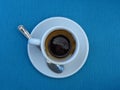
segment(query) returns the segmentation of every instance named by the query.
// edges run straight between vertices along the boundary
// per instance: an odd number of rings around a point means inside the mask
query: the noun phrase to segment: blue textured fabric
[[[120,4],[119,0],[63,0],[0,0],[0,57],[0,90],[120,90]],[[70,77],[62,79],[57,79],[49,78],[45,76],[40,73],[34,68],[29,60],[27,53],[27,41],[22,34],[21,35],[17,29],[17,25],[21,24],[25,25],[30,33],[34,27],[41,21],[45,19],[54,16],[61,16],[69,18],[75,21],[82,26],[88,36],[89,41],[90,45],[90,50],[88,58],[86,63],[82,69],[74,75]]]

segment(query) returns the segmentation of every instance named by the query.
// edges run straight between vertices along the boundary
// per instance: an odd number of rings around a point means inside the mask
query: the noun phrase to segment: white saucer
[[[79,71],[86,61],[88,55],[89,49],[89,45],[87,37],[83,29],[78,24],[71,20],[63,17],[51,17],[53,18],[49,18],[39,23],[33,30],[31,34],[32,36],[33,37],[41,39],[42,35],[50,28],[56,26],[64,26],[70,28],[74,30],[76,35],[78,35],[80,44],[81,45],[80,47],[79,54],[74,61],[71,62],[65,65],[64,66],[64,70],[63,72],[59,74],[55,73],[49,69],[46,63],[46,61],[41,52],[37,47],[32,45],[28,44],[28,53],[30,60],[35,68],[40,72],[45,75],[49,77],[56,78],[64,78],[72,75],[78,71]]]

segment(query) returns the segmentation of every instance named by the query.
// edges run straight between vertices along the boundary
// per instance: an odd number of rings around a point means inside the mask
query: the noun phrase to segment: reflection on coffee
[[[66,57],[69,53],[71,44],[70,46],[70,42],[69,39],[62,35],[58,35],[58,36],[53,37],[49,43],[49,52],[54,56],[57,58],[61,58]]]
[[[55,30],[48,35],[45,41],[45,49],[47,54],[51,59],[64,60],[70,58],[73,54],[75,50],[76,46],[76,42],[72,34],[66,30],[62,29],[58,29],[60,30]]]

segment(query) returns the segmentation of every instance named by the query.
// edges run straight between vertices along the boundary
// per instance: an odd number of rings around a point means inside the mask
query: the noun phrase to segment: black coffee
[[[63,58],[67,56],[69,53],[71,44],[70,46],[70,42],[68,38],[62,35],[58,35],[58,36],[53,37],[49,43],[49,50],[52,55],[58,58]]]
[[[47,56],[53,60],[66,60],[72,56],[76,48],[76,42],[72,34],[66,30],[64,29],[58,29],[52,32],[46,37],[45,44],[45,49]]]

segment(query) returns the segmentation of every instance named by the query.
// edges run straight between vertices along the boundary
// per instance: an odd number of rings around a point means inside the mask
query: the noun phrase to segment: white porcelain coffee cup
[[[55,26],[51,28],[44,33],[41,39],[42,40],[35,38],[30,38],[28,42],[29,42],[29,44],[35,45],[39,46],[43,55],[46,59],[48,61],[55,64],[62,65],[66,64],[73,61],[74,59],[75,61],[75,59],[78,54],[80,45],[78,39],[78,38],[75,32],[71,28],[60,26]],[[60,47],[64,47],[66,49],[64,49]],[[52,46],[52,50],[51,48]]]

